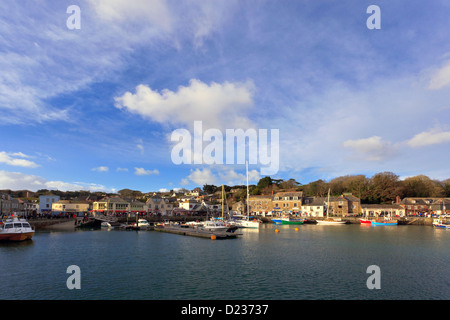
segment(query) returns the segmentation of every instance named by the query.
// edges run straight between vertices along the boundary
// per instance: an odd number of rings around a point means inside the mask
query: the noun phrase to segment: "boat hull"
[[[281,224],[293,225],[297,225],[305,223],[304,222],[304,220],[281,220]]]
[[[251,228],[256,229],[260,227],[260,223],[259,222],[251,221],[234,221],[233,224],[240,228]]]
[[[445,229],[450,229],[450,225],[440,224],[434,224],[432,225],[436,228]]]
[[[33,232],[15,233],[4,233],[0,234],[0,241],[20,241],[31,240],[34,234],[34,230]]]
[[[371,220],[361,219],[360,218],[360,223],[363,224],[371,224],[372,221]]]
[[[395,222],[379,222],[373,221],[372,220],[371,225],[376,226],[395,226],[399,223]]]
[[[347,223],[346,221],[338,220],[328,219],[324,219],[326,220],[317,220],[317,224],[324,225],[342,225]]]

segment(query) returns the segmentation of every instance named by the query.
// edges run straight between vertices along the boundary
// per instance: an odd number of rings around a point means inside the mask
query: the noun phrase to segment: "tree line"
[[[450,197],[450,179],[442,180],[434,180],[424,175],[418,175],[401,180],[399,176],[391,172],[381,172],[369,177],[362,175],[351,175],[341,176],[328,181],[320,179],[303,185],[294,179],[274,179],[268,176],[261,178],[256,185],[249,185],[249,195],[268,195],[280,191],[302,191],[304,196],[314,196],[323,197],[327,196],[329,189],[332,196],[338,196],[346,193],[350,193],[358,198],[364,203],[390,203],[395,202],[397,197],[401,199],[408,197],[431,197],[435,198],[446,197]],[[244,201],[246,197],[246,186],[235,186],[233,187],[225,186],[225,192],[229,192],[232,189],[241,189],[234,193],[233,197],[238,201]],[[221,190],[221,187],[210,185],[204,185],[203,190],[207,193],[213,193]]]
[[[318,180],[299,187],[296,189],[303,192],[305,196],[326,196],[330,188],[332,195],[340,195],[344,193],[350,193],[359,198],[365,203],[391,203],[396,200],[397,196],[401,199],[407,197],[431,197],[435,198],[446,197],[450,197],[450,179],[442,180],[434,180],[424,175],[418,175],[400,180],[399,176],[391,172],[381,172],[369,177],[362,175],[348,175],[335,178],[327,182],[323,180]]]

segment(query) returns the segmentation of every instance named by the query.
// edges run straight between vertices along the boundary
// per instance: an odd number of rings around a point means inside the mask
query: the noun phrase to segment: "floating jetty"
[[[161,232],[190,236],[205,238],[214,239],[212,240],[219,239],[227,239],[236,238],[242,234],[234,232],[220,231],[209,231],[198,229],[194,227],[188,227],[169,225],[157,225],[154,227],[154,231]]]

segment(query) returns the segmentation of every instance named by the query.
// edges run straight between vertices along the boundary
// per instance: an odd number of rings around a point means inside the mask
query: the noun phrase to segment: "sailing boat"
[[[246,165],[247,185],[247,198],[246,202],[247,210],[247,217],[238,216],[234,216],[233,223],[237,226],[241,228],[257,228],[261,227],[259,221],[255,220],[254,221],[250,221],[249,203],[249,199],[248,178],[248,161],[246,161]]]
[[[219,221],[218,220],[213,218],[209,221],[208,219],[201,224],[200,228],[201,230],[212,231],[220,231],[233,232],[238,227],[234,226],[233,226],[229,223],[225,222],[223,218],[223,211],[224,203],[223,205],[224,197],[224,187],[222,184],[222,219],[223,220]]]
[[[330,188],[328,191],[327,210],[327,218],[323,220],[317,220],[317,223],[323,225],[337,225],[346,224],[346,221],[338,220],[331,218],[329,218],[328,214],[330,207]]]

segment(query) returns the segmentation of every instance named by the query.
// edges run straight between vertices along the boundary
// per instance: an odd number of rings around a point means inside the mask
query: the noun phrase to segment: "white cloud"
[[[121,168],[119,167],[115,170],[118,172],[128,172],[129,171],[128,168]]]
[[[198,185],[211,184],[215,184],[217,180],[217,177],[212,173],[211,169],[207,168],[203,168],[205,169],[196,169],[192,171],[192,169],[189,175],[184,182],[191,181],[196,184]]]
[[[408,145],[414,148],[421,147],[438,144],[450,142],[450,131],[444,132],[446,131],[429,130],[431,131],[423,132],[417,134],[411,139],[407,142]]]
[[[125,2],[121,0],[87,0],[101,20],[113,26],[119,26],[119,32],[126,30],[134,30],[127,36],[135,41],[139,40],[139,35],[144,35],[162,39],[168,39],[175,47],[179,48],[184,37],[189,39],[197,49],[203,46],[204,40],[211,36],[216,31],[225,23],[226,18],[232,16],[234,7],[240,3],[234,0],[218,1],[191,0],[187,1],[180,1],[173,2],[165,0],[129,0]]]
[[[217,166],[215,172],[210,168],[207,168],[191,170],[190,174],[186,178],[182,179],[181,185],[187,185],[191,183],[191,182],[197,185],[202,186],[205,184],[210,184],[217,185],[215,184],[238,185],[245,185],[247,178],[245,173],[238,173],[232,168],[225,166]],[[249,183],[254,182],[258,182],[260,178],[260,174],[258,170],[249,170]]]
[[[228,168],[223,171],[218,173],[220,179],[224,184],[231,185],[245,185],[247,182],[247,177],[245,173],[237,173],[234,169],[230,168]],[[258,182],[261,178],[260,174],[258,170],[250,170],[248,173],[249,183],[256,182]]]
[[[65,191],[75,191],[80,190],[99,191],[112,192],[113,189],[109,189],[102,185],[93,183],[73,182],[74,183],[59,181],[48,181],[44,178],[39,176],[25,174],[18,172],[11,172],[0,170],[0,189],[25,190],[36,191],[40,189],[45,189]]]
[[[18,158],[19,157],[23,158],[27,158],[30,157],[20,152],[18,153],[8,153],[3,151],[1,152],[0,153],[0,163],[4,163],[8,165],[15,166],[34,168],[38,167],[39,165],[32,161]]]
[[[112,23],[122,23],[140,21],[149,25],[155,26],[158,30],[168,32],[172,31],[173,27],[174,18],[169,9],[166,0],[154,0],[150,1],[146,0],[129,0],[125,2],[121,0],[87,0],[92,6],[100,18]]]
[[[221,84],[214,82],[208,85],[197,79],[192,79],[188,86],[180,86],[176,92],[166,89],[159,92],[145,85],[137,85],[135,93],[127,92],[120,97],[115,98],[115,106],[120,109],[125,109],[132,113],[140,115],[149,120],[165,124],[193,126],[194,121],[199,120],[203,121],[204,129],[209,128],[216,128],[220,129],[231,128],[247,128],[252,126],[251,121],[245,115],[253,105],[253,101],[252,97],[254,89],[252,82],[238,83],[225,82]]]
[[[394,153],[394,149],[390,142],[384,141],[378,136],[374,136],[369,138],[352,140],[348,140],[343,143],[344,147],[353,149],[358,156],[362,157],[363,160],[370,161],[383,161]]]
[[[155,175],[159,174],[159,171],[157,169],[151,170],[147,170],[143,168],[139,168],[135,167],[135,175],[140,175],[138,176],[145,175]]]
[[[98,167],[90,169],[93,171],[102,172],[108,172],[109,170],[110,169],[106,166],[100,166]]]
[[[450,85],[450,61],[448,61],[444,66],[438,69],[433,71],[433,73],[429,82],[428,88],[431,90],[438,90],[449,85]]]
[[[182,180],[181,178],[180,185],[181,185],[185,186],[190,184],[190,183],[189,179],[185,178],[183,178]]]

